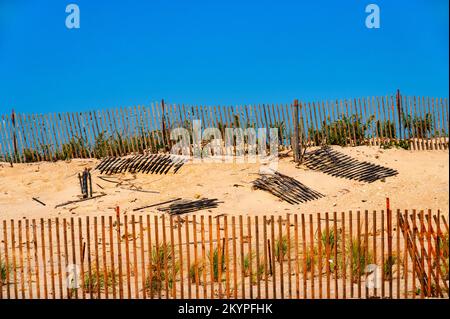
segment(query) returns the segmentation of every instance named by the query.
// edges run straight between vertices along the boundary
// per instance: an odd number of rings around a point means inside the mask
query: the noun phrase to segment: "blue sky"
[[[222,105],[264,103],[289,103],[295,98],[303,100],[317,100],[391,94],[399,87],[404,94],[447,97],[449,81],[448,0],[290,1],[235,1],[162,0],[140,1],[102,1],[82,0],[64,1],[0,0],[0,113],[9,113],[12,108],[20,112],[47,112],[68,111],[148,104],[162,99],[174,103]],[[65,6],[75,2],[81,10],[81,29],[68,30],[65,25]],[[379,5],[381,12],[381,29],[365,28],[365,6],[371,3]]]

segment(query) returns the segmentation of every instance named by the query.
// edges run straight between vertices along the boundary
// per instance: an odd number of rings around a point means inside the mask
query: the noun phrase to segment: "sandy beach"
[[[325,195],[323,198],[296,205],[292,205],[263,190],[253,189],[251,182],[257,178],[261,164],[215,163],[205,163],[201,164],[187,163],[174,175],[171,171],[167,175],[135,173],[122,173],[109,176],[110,183],[100,178],[99,170],[92,170],[92,179],[94,195],[105,193],[103,197],[55,208],[59,204],[80,198],[80,188],[77,175],[85,168],[94,169],[100,160],[80,160],[18,164],[0,163],[0,219],[70,217],[104,215],[112,214],[117,205],[125,215],[131,213],[133,209],[176,198],[190,199],[205,198],[216,198],[221,202],[217,208],[199,211],[193,214],[264,215],[294,213],[339,212],[353,210],[378,210],[385,209],[386,202],[385,198],[389,196],[392,209],[440,210],[448,214],[449,202],[449,170],[448,151],[410,151],[399,149],[384,150],[377,147],[362,146],[350,148],[332,147],[335,149],[354,158],[396,169],[400,174],[372,183],[367,183],[334,177],[320,172],[309,170],[305,166],[296,167],[292,160],[291,152],[279,160],[278,171],[298,180],[307,186]],[[139,211],[141,213],[158,213],[156,207]],[[43,202],[45,206],[32,199],[34,197]]]

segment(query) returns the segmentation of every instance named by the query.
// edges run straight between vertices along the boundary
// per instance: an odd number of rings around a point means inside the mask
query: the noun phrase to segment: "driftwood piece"
[[[133,209],[133,211],[138,211],[144,209],[158,206],[174,202],[182,199],[180,198],[175,198],[177,199],[170,200],[163,202],[154,204],[141,207]]]
[[[55,208],[56,208],[68,205],[74,203],[76,203],[81,202],[98,198],[108,195],[104,193],[103,194],[97,195],[92,197],[69,201],[56,205]]]
[[[38,199],[34,197],[32,197],[33,200],[39,203],[44,206],[46,206],[46,204]]]
[[[143,190],[136,187],[124,188],[126,187],[121,187],[121,189],[132,191],[134,191],[146,193],[160,194],[160,192],[156,191],[147,190]]]

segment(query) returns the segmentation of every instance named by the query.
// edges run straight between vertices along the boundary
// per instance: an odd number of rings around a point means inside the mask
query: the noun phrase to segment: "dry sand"
[[[110,214],[114,212],[114,207],[120,206],[122,212],[130,214],[133,208],[149,205],[178,197],[189,199],[194,199],[203,197],[216,198],[223,202],[216,209],[200,211],[196,214],[239,214],[250,215],[327,212],[355,210],[380,210],[385,208],[385,198],[389,196],[392,209],[438,209],[447,214],[449,206],[449,151],[410,151],[399,149],[383,150],[377,147],[333,148],[355,158],[396,169],[400,174],[370,184],[334,177],[302,167],[296,169],[291,156],[280,159],[279,172],[294,177],[309,187],[326,195],[324,198],[298,205],[291,205],[262,190],[253,190],[251,182],[256,179],[260,164],[199,164],[187,163],[175,175],[171,172],[166,175],[136,174],[127,173],[112,175],[119,183],[112,183],[99,179],[100,172],[96,170],[92,171],[94,195],[104,192],[107,196],[58,208],[53,208],[58,204],[79,198],[80,190],[77,174],[86,167],[93,168],[98,164],[99,160],[73,160],[69,162],[17,164],[12,167],[7,163],[0,163],[0,219],[25,218],[74,217],[78,216]],[[135,187],[143,190],[160,192],[158,194],[129,190]],[[157,212],[156,207],[140,211],[144,213]],[[35,197],[44,202],[46,207],[38,203],[31,198]]]

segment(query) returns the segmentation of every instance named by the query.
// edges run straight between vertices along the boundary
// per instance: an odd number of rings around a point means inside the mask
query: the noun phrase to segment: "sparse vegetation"
[[[7,273],[7,269],[8,265],[2,260],[4,259],[0,259],[0,279],[2,282],[6,282]]]
[[[195,282],[196,280],[196,270],[197,272],[199,281],[201,282],[202,275],[205,270],[205,266],[206,266],[205,262],[202,260],[198,261],[196,262],[198,263],[192,263],[189,269],[189,276],[191,280],[191,282]]]
[[[324,121],[322,123],[320,129],[315,129],[311,126],[308,130],[308,134],[315,145],[322,145],[322,137],[326,139],[326,144],[331,145],[335,145],[346,146],[352,140],[356,142],[356,145],[364,145],[367,137],[367,133],[370,129],[374,120],[374,116],[370,116],[364,124],[359,116],[355,114],[350,116],[343,115],[335,121],[329,123]]]
[[[171,288],[175,280],[175,278],[179,271],[179,266],[174,256],[172,256],[171,250],[169,246],[162,243],[158,247],[154,246],[151,253],[152,263],[148,268],[147,273],[149,274],[146,279],[146,283],[145,286],[152,294],[161,292],[164,283],[167,280],[169,288],[170,286]],[[166,261],[168,265],[171,265],[167,267],[167,274],[164,266]],[[175,263],[175,270],[173,270],[172,263]]]
[[[352,269],[352,275],[354,280],[357,280],[357,278],[362,276],[365,272],[366,266],[372,263],[373,258],[371,250],[368,249],[367,256],[365,256],[364,245],[362,242],[358,243],[358,240],[356,238],[352,238],[347,245],[347,256],[346,258],[347,262],[351,263]]]
[[[408,136],[412,138],[423,138],[427,137],[427,134],[432,132],[433,121],[431,113],[426,113],[424,117],[407,115],[403,113],[402,119],[402,123],[405,129],[407,129],[409,134]]]
[[[275,241],[275,255],[276,261],[280,262],[286,258],[288,251],[288,239],[286,235],[284,236],[282,236],[281,241],[278,237]]]
[[[380,146],[380,148],[385,149],[390,149],[394,147],[403,149],[408,150],[411,148],[410,143],[409,141],[403,140],[391,140],[389,141],[384,141]]]
[[[105,278],[104,269],[99,268],[99,273],[91,273],[90,276],[87,272],[84,277],[83,289],[89,293],[96,293],[100,288],[100,291],[111,288],[117,284],[117,280],[118,274],[111,269],[107,269],[107,278]]]
[[[219,253],[221,253],[217,247],[215,247],[212,252],[213,272],[214,281],[218,282],[219,280]],[[221,273],[223,273],[225,269],[225,259],[223,258],[221,258],[221,263],[220,267]],[[211,252],[212,251],[208,252],[208,260],[212,261],[211,260]]]

